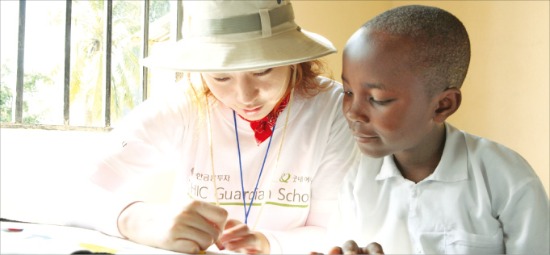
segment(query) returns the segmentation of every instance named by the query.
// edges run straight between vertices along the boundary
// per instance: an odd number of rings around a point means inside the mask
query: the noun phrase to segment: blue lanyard
[[[233,113],[235,133],[237,144],[238,155],[239,161],[240,176],[241,182],[241,187],[243,202],[244,212],[245,214],[244,223],[247,224],[248,218],[256,193],[261,176],[263,171],[267,156],[268,155],[272,139],[276,124],[276,122],[273,126],[272,131],[264,157],[261,167],[259,175],[257,180],[255,186],[250,203],[247,205],[245,197],[244,185],[243,176],[242,162],[241,158],[239,138],[237,129],[237,125],[236,114],[234,110]]]

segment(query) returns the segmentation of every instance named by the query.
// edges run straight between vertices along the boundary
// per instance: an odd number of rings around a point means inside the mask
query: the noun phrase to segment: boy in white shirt
[[[343,248],[336,247],[329,253],[372,253],[361,245],[372,242],[380,244],[386,253],[471,254],[549,254],[549,201],[542,184],[534,171],[519,154],[495,142],[458,130],[445,121],[459,108],[461,101],[461,87],[468,69],[470,58],[470,43],[466,29],[456,17],[442,9],[425,6],[414,5],[394,8],[379,15],[366,23],[348,41],[344,51],[342,77],[344,89],[343,111],[357,144],[363,155],[358,167],[349,172],[343,184],[338,214],[332,231],[340,240],[332,240],[339,244],[349,239]]]

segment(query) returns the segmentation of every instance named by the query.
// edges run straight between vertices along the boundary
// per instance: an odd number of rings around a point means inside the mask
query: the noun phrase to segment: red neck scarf
[[[272,129],[275,124],[277,119],[279,115],[286,107],[288,103],[290,98],[290,94],[287,94],[284,98],[280,103],[280,104],[275,106],[275,107],[268,115],[263,118],[259,120],[253,121],[249,121],[242,117],[241,118],[249,122],[252,129],[254,131],[257,144],[259,145],[268,138],[272,135]]]

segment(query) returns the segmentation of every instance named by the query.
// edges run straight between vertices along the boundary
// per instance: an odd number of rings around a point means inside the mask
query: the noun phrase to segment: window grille
[[[2,9],[17,9],[17,22],[7,22],[12,26],[17,25],[17,36],[10,36],[4,33],[6,22],[2,21],[1,40],[17,40],[17,50],[15,63],[2,62],[2,128],[31,128],[65,130],[110,130],[116,121],[138,104],[147,99],[151,92],[151,77],[156,75],[145,67],[140,66],[138,60],[148,55],[151,45],[161,37],[176,40],[180,38],[180,24],[183,11],[180,0],[145,0],[141,1],[127,0],[119,1],[107,0],[103,1],[69,0],[64,2],[56,1],[34,1],[20,0],[19,2],[9,1],[0,1]],[[63,56],[58,68],[51,72],[63,77],[57,81],[53,78],[32,72],[27,66],[35,61],[27,60],[31,57],[37,58],[30,48],[56,36],[63,37],[63,42],[51,45],[62,45]],[[64,15],[55,16],[54,20],[64,18],[64,33],[60,35],[47,29],[40,31],[32,30],[29,21],[36,22],[37,17],[33,13],[42,11],[41,15],[46,15],[46,10],[32,6],[38,3],[46,3],[50,6],[63,4]],[[46,83],[53,83],[55,97],[33,106],[33,109],[40,109],[55,117],[48,121],[43,121],[40,117],[32,118],[28,112],[28,104],[33,98],[31,91],[47,88]],[[94,20],[84,20],[83,16],[91,15],[90,11],[83,10],[84,6],[96,10],[102,7],[101,14],[94,17],[102,26],[103,31],[102,38],[94,38],[79,45],[74,38],[83,38],[83,27],[95,28],[99,31]],[[98,96],[94,97],[94,102],[84,100],[78,101],[79,92],[83,90],[81,81],[85,78],[99,80],[98,85],[89,89],[97,91],[101,90],[102,105],[96,105]],[[89,57],[87,65],[79,65],[79,57]],[[128,13],[137,13],[137,5],[140,5],[139,18],[131,18]],[[166,25],[161,22],[169,23],[170,29],[165,32],[157,31]],[[39,33],[43,35],[43,40],[35,40],[32,33]],[[92,69],[90,63],[97,60],[101,64]],[[86,120],[76,121],[76,116],[87,115]],[[90,73],[102,74],[99,77],[84,77]],[[128,70],[122,70],[124,64],[129,64]],[[129,29],[123,25],[133,22]],[[43,54],[52,49],[44,47]],[[128,31],[139,27],[137,32]],[[150,38],[150,34],[154,34],[156,38]],[[133,55],[123,51],[133,51]],[[30,84],[32,89],[25,88]],[[121,35],[121,31],[129,33]],[[133,58],[125,58],[128,54]],[[45,110],[52,107],[51,112]],[[3,11],[2,16],[8,16]],[[93,92],[89,91],[86,97]]]

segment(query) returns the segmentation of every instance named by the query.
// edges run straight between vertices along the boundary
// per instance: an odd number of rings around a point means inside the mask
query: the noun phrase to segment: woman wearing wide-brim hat
[[[104,230],[143,244],[186,253],[196,253],[217,243],[219,248],[246,253],[307,253],[317,246],[327,224],[331,208],[336,204],[338,187],[345,173],[353,163],[358,152],[341,111],[342,90],[340,84],[320,76],[324,66],[318,59],[336,51],[332,44],[322,36],[301,29],[294,21],[293,9],[289,1],[184,1],[183,40],[162,47],[142,62],[148,67],[169,69],[187,73],[181,93],[174,92],[162,98],[151,98],[135,109],[113,132],[118,139],[117,146],[100,163],[93,177],[100,186],[114,190],[137,173],[166,170],[177,171],[172,203],[166,206],[159,206],[133,198],[122,200],[109,223],[113,231]]]

